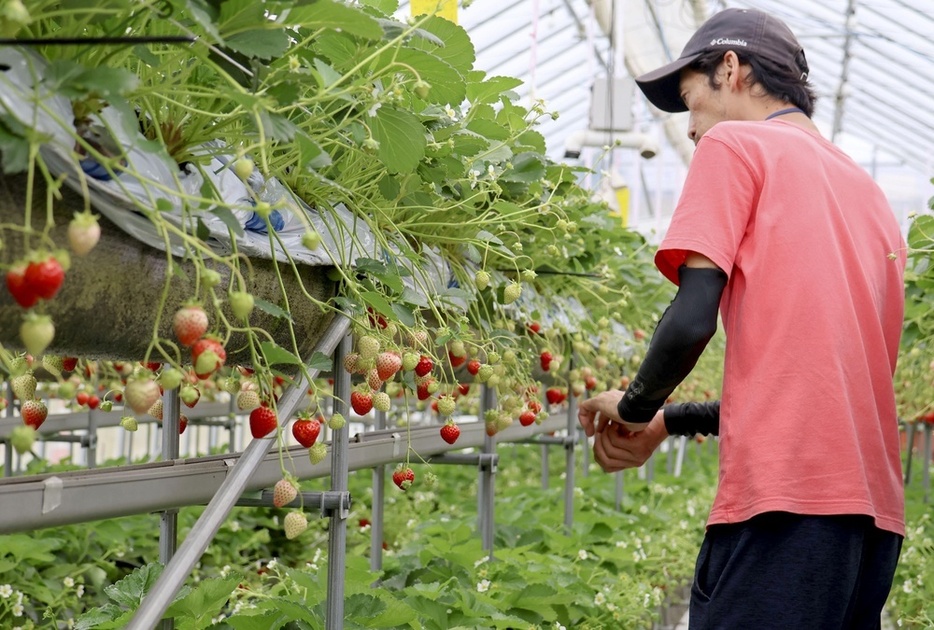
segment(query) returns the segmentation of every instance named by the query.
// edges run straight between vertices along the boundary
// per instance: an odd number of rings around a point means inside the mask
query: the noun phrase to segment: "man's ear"
[[[734,51],[730,50],[724,54],[722,63],[723,65],[723,74],[724,82],[729,89],[735,91],[740,89],[744,81],[743,73],[740,62],[737,55]]]

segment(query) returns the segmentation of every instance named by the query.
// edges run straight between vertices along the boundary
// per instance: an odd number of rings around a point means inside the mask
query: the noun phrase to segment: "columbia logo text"
[[[720,38],[716,38],[711,41],[710,45],[732,45],[745,47],[748,46],[747,42],[742,39]]]

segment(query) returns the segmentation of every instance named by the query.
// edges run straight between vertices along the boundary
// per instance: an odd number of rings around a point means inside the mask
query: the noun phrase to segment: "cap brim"
[[[673,113],[689,111],[680,96],[680,72],[704,53],[698,53],[680,58],[664,66],[635,78],[636,83],[651,103],[660,110]]]

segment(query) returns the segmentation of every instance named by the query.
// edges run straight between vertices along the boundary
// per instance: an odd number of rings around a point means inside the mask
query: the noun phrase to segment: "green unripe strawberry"
[[[135,417],[129,416],[123,416],[120,421],[120,426],[128,431],[134,432],[138,430],[138,422]]]
[[[246,157],[242,157],[233,162],[231,166],[234,173],[242,180],[247,180],[254,171],[255,166],[252,160]]]
[[[426,99],[431,89],[431,85],[423,80],[420,79],[416,81],[413,87],[413,90],[416,96],[421,99]]]
[[[261,218],[265,220],[269,218],[271,214],[273,209],[271,205],[268,202],[260,201],[256,203],[254,208],[254,212]]]
[[[342,428],[346,425],[346,420],[343,415],[339,413],[334,413],[328,421],[329,428],[336,431]]]
[[[54,326],[50,317],[46,315],[38,315],[33,313],[29,313],[25,316],[20,328],[20,338],[28,353],[35,357],[39,357],[49,345],[54,338],[55,330]]]
[[[420,359],[420,354],[410,352],[406,352],[403,356],[402,362],[402,366],[405,371],[410,371],[414,369],[418,363]]]
[[[505,287],[503,294],[503,304],[510,304],[518,300],[521,295],[522,289],[522,285],[517,282],[513,282]]]
[[[309,450],[309,458],[312,465],[316,465],[325,459],[327,452],[326,446],[323,443],[319,442],[313,445]]]
[[[361,145],[365,152],[372,154],[374,154],[379,150],[380,144],[378,141],[371,137],[368,137],[362,141],[362,145]]]
[[[477,381],[481,383],[487,383],[494,374],[494,367],[488,364],[483,364],[479,369],[476,376]]]
[[[112,410],[113,406],[113,402],[109,400],[104,400],[106,401],[101,402],[99,407],[101,411],[105,412],[109,412]]]
[[[321,238],[317,231],[309,230],[304,233],[301,240],[303,246],[310,250],[316,250],[319,246],[321,242]]]
[[[254,298],[252,294],[242,291],[231,291],[229,297],[231,310],[239,320],[247,321],[254,307]]]
[[[453,414],[456,408],[456,403],[453,397],[449,396],[442,396],[437,400],[438,411],[441,416],[449,416]]]
[[[174,390],[180,386],[183,376],[182,372],[172,367],[166,367],[161,373],[157,380],[160,386],[165,390]]]
[[[490,365],[494,365],[500,362],[501,358],[498,352],[494,351],[487,352],[487,361]]]
[[[475,277],[475,284],[478,290],[482,291],[486,289],[489,285],[491,280],[490,274],[486,271],[481,269],[477,273]]]
[[[201,275],[202,281],[206,287],[210,288],[216,286],[220,284],[222,280],[221,276],[216,270],[210,269],[203,270]]]
[[[21,455],[30,451],[36,439],[37,432],[32,426],[20,425],[14,428],[10,435],[10,442],[15,451]]]

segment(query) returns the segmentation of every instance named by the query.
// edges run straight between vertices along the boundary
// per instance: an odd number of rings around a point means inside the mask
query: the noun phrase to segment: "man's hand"
[[[630,431],[622,424],[615,422],[599,422],[595,436],[593,451],[595,460],[605,472],[610,473],[626,469],[642,466],[668,435],[665,429],[663,409],[659,411],[642,431],[636,432]]]
[[[603,392],[579,403],[578,418],[580,424],[588,437],[592,437],[595,433],[599,433],[611,422],[620,424],[630,432],[638,432],[644,430],[649,423],[629,423],[620,418],[618,411],[618,405],[624,393],[621,389]]]

